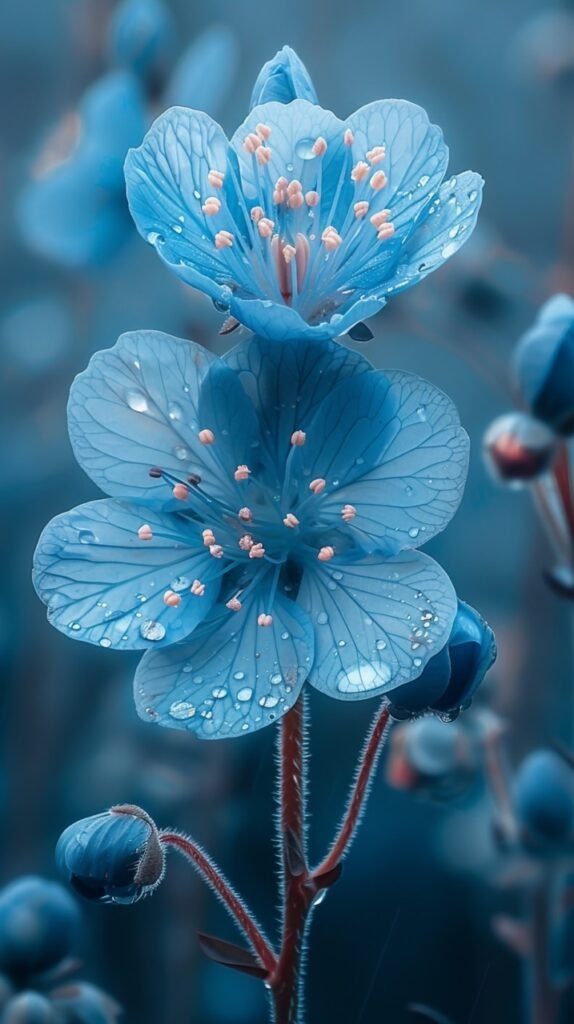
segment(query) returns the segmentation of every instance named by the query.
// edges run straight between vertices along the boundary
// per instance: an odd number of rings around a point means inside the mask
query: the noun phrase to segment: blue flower
[[[415,791],[434,799],[446,800],[460,795],[475,781],[480,761],[478,744],[472,730],[467,729],[462,721],[447,725],[432,717],[427,716],[398,724],[392,731],[389,755],[386,764],[386,777],[389,784],[396,789]]]
[[[522,843],[534,853],[557,854],[572,850],[574,841],[574,776],[572,768],[560,755],[553,751],[542,749],[532,753],[522,762],[514,780],[513,803]]]
[[[110,25],[108,46],[113,60],[143,76],[152,78],[162,71],[169,55],[174,34],[172,17],[162,0],[123,0],[114,11]]]
[[[11,883],[0,891],[0,970],[17,977],[30,976],[54,967],[70,954],[77,937],[79,918],[77,907],[67,892],[59,885],[34,876],[25,876]]]
[[[126,805],[73,823],[62,834],[56,847],[56,858],[59,869],[77,893],[89,900],[99,902],[134,903],[154,889],[164,876],[164,855],[154,823],[144,811],[134,806]]]
[[[570,435],[574,433],[574,300],[564,294],[555,296],[542,306],[535,324],[521,339],[514,354],[513,367],[515,379],[519,390],[531,413],[559,434]]]
[[[251,97],[250,108],[274,101],[282,103],[289,103],[296,99],[303,99],[317,105],[318,100],[313,83],[305,66],[296,53],[288,46],[284,46],[272,59],[264,64],[257,78]]]
[[[399,717],[427,710],[436,712],[440,715],[451,718],[470,705],[473,697],[496,657],[496,647],[494,635],[489,626],[473,608],[459,600],[456,615],[448,642],[428,663],[419,678],[397,689],[392,696],[393,713]]]
[[[125,334],[112,349],[97,353],[72,387],[69,405],[69,431],[78,462],[112,499],[91,502],[55,518],[41,536],[35,558],[34,582],[53,625],[69,636],[116,649],[145,649],[135,682],[137,707],[143,718],[176,728],[190,728],[206,739],[238,734],[265,726],[292,707],[305,680],[330,696],[349,701],[385,693],[418,677],[431,657],[448,639],[457,608],[456,595],[446,574],[431,558],[412,550],[444,529],[460,502],[467,470],[468,440],[451,401],[434,387],[408,372],[376,373],[367,360],[337,344],[294,339],[283,345],[252,337],[220,360],[198,345],[155,332]]]
[[[403,100],[383,100],[363,107],[343,122],[308,98],[296,98],[286,103],[273,100],[254,107],[229,142],[220,126],[204,113],[178,106],[158,117],[140,147],[129,152],[125,166],[128,200],[138,230],[179,278],[209,295],[220,308],[260,335],[275,339],[294,336],[325,339],[344,334],[362,320],[380,310],[388,298],[420,280],[454,254],[473,230],[480,204],[482,179],[471,171],[444,181],[449,156],[440,129],[430,123],[424,110]],[[273,62],[287,81],[285,99],[309,80],[285,51]],[[262,96],[273,92],[274,72],[263,70]]]

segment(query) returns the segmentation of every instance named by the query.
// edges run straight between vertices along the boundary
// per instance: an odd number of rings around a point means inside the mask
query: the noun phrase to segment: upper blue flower
[[[281,346],[255,336],[220,359],[195,344],[152,331],[124,335],[112,349],[97,353],[72,387],[69,405],[70,434],[78,461],[112,499],[89,503],[53,519],[42,534],[35,557],[35,584],[54,625],[70,636],[117,649],[147,649],[136,678],[136,700],[142,717],[214,738],[260,728],[290,708],[306,679],[330,696],[350,700],[384,693],[419,676],[430,658],[447,642],[458,605],[450,579],[434,561],[412,549],[444,529],[460,501],[467,469],[468,439],[449,398],[411,373],[376,373],[366,359],[330,341],[319,345],[300,338]]]
[[[535,324],[521,339],[514,354],[513,369],[519,390],[530,411],[559,434],[570,435],[574,432],[574,299],[561,293],[553,297],[542,306]]]
[[[176,106],[157,118],[140,147],[129,152],[125,166],[128,200],[138,230],[171,269],[187,283],[207,293],[222,309],[260,335],[275,339],[294,336],[328,338],[347,333],[355,324],[380,310],[388,297],[419,281],[457,251],[473,229],[480,206],[482,179],[471,171],[444,181],[449,156],[440,128],[430,124],[424,109],[402,100],[383,100],[364,106],[344,122],[312,101],[303,67],[278,55],[258,79],[257,94],[283,97],[291,102],[265,102],[253,108],[230,141],[212,118],[196,110]]]

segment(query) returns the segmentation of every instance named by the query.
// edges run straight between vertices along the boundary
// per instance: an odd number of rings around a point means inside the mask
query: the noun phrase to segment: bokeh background
[[[344,116],[370,99],[397,95],[421,103],[446,133],[453,171],[474,168],[486,178],[485,200],[475,236],[451,263],[391,305],[371,324],[376,336],[365,351],[377,366],[413,369],[450,393],[473,440],[470,476],[463,505],[448,530],[428,547],[451,574],[461,596],[481,610],[497,632],[500,654],[487,689],[490,706],[507,721],[511,764],[538,743],[574,741],[571,608],[548,589],[541,575],[550,555],[526,495],[496,488],[483,468],[481,437],[491,418],[512,407],[507,365],[512,345],[553,290],[574,290],[574,3],[537,0],[288,0],[164,0],[176,26],[167,71],[196,39],[196,55],[169,87],[154,80],[151,101],[156,112],[181,89],[190,105],[207,106],[230,131],[244,118],[256,72],[284,42],[294,46],[311,71],[322,103]],[[177,283],[130,226],[119,196],[117,212],[119,244],[93,266],[74,255],[65,267],[50,251],[50,202],[34,206],[29,191],[60,154],[85,91],[112,68],[108,39],[113,0],[3,0],[0,15],[0,491],[2,500],[0,626],[2,672],[0,740],[0,883],[29,870],[54,878],[53,848],[67,823],[121,801],[142,803],[160,824],[184,828],[209,847],[270,930],[274,927],[273,730],[213,745],[139,722],[132,704],[130,681],[136,659],[73,643],[50,628],[30,583],[31,557],[40,530],[51,515],[97,495],[75,464],[66,435],[65,406],[69,384],[94,350],[111,345],[122,331],[146,327],[194,338],[221,352],[229,342],[217,335],[221,319],[208,302]],[[516,1024],[524,1020],[519,962],[493,935],[490,918],[516,898],[497,883],[501,859],[492,837],[490,797],[479,777],[459,799],[434,802],[390,788],[380,771],[362,831],[340,882],[315,915],[309,954],[308,1020],[368,1024],[414,1020],[409,1003],[430,1003],[457,1024]],[[123,1003],[127,1024],[264,1024],[265,998],[260,983],[207,962],[197,948],[197,929],[233,937],[223,913],[184,864],[173,861],[161,891],[136,907],[85,907],[85,973]],[[368,703],[340,704],[312,694],[312,833],[318,857],[337,820],[372,707]],[[105,212],[90,219],[75,213],[79,233],[103,231]]]

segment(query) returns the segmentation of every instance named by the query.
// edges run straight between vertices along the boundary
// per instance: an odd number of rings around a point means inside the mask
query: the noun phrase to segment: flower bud
[[[79,911],[69,893],[60,885],[37,877],[22,877],[0,891],[0,970],[17,977],[30,976],[53,968],[69,955],[75,943],[79,924]]]
[[[173,28],[170,12],[161,0],[122,0],[114,11],[110,24],[109,45],[110,55],[115,62],[143,75],[156,72],[165,65],[172,44]]]
[[[473,696],[496,658],[496,646],[493,631],[475,610],[464,602],[460,601],[449,639],[445,647],[428,662],[419,678],[397,688],[390,695],[390,709],[393,717],[400,719],[427,710],[451,719],[470,705]]]
[[[541,749],[530,754],[522,763],[515,777],[513,789],[513,804],[521,839],[525,847],[535,853],[558,854],[572,848],[574,841],[574,772],[562,757],[553,751]]]
[[[532,415],[545,423],[557,433],[568,436],[574,434],[574,300],[566,295],[556,295],[542,306],[535,324],[521,339],[515,351],[513,362],[513,371],[517,386]]]
[[[155,824],[146,812],[134,805],[122,805],[70,825],[59,839],[56,850],[56,860],[59,868],[76,892],[88,899],[97,902],[133,903],[152,891],[161,881],[164,871],[164,854]]]
[[[470,734],[458,722],[447,725],[431,717],[423,717],[396,727],[391,734],[390,755],[387,762],[387,781],[395,788],[422,792],[437,798],[447,798],[463,791],[474,776],[478,762],[476,746]]]
[[[2,1024],[58,1024],[60,1018],[50,1000],[40,993],[33,991],[25,991],[13,997],[4,1009],[2,1017]]]
[[[273,101],[288,103],[296,99],[304,99],[314,104],[318,102],[316,92],[309,74],[303,63],[294,51],[289,46],[284,46],[273,59],[264,64],[256,80],[251,99],[251,108],[261,104]]]
[[[486,463],[495,479],[499,482],[518,487],[534,480],[543,474],[550,468],[555,454],[556,438],[552,431],[543,423],[526,414],[517,412],[504,415],[498,418],[490,425],[484,437],[484,454]]]

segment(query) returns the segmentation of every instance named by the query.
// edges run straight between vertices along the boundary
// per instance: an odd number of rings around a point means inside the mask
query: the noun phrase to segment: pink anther
[[[153,532],[149,524],[144,524],[138,529],[137,533],[140,540],[145,541],[150,541],[153,537]]]
[[[272,625],[273,619],[271,615],[266,613],[261,613],[258,617],[257,622],[258,620],[258,625],[264,627],[268,627]]]
[[[239,546],[241,550],[245,551],[249,551],[253,546],[254,542],[252,536],[248,534],[244,534],[239,541]]]
[[[320,198],[319,193],[313,190],[309,190],[305,195],[305,201],[309,207],[314,207],[318,205]]]
[[[204,545],[209,547],[216,543],[216,538],[211,528],[207,528],[202,531],[202,537]]]
[[[259,559],[265,557],[265,550],[264,545],[258,542],[252,545],[252,546],[249,550],[249,557]]]
[[[351,172],[351,176],[352,180],[358,183],[364,181],[370,172],[370,168],[368,164],[360,160],[353,168]]]
[[[178,607],[181,603],[182,599],[180,595],[176,593],[172,590],[168,589],[163,596],[163,600],[166,605],[173,608]]]
[[[306,439],[306,433],[299,429],[293,432],[291,436],[291,444],[295,446],[304,446]]]
[[[226,607],[231,610],[235,612],[239,611],[242,607],[241,603],[237,597],[233,597],[226,603]]]
[[[223,186],[224,178],[224,172],[217,170],[211,169],[208,173],[207,178],[208,182],[212,187],[216,188],[220,188]]]
[[[211,556],[218,559],[222,557],[224,553],[222,545],[217,544],[210,544],[209,547],[209,552]]]
[[[335,551],[332,546],[324,546],[318,551],[317,556],[318,560],[323,561],[329,561],[334,557]]]
[[[334,251],[341,245],[343,240],[334,227],[330,226],[323,231],[321,238],[323,243],[328,251]]]
[[[204,445],[212,445],[215,441],[215,436],[212,430],[204,428],[199,431],[198,436],[199,441]]]
[[[377,146],[367,152],[366,156],[368,161],[373,165],[380,163],[384,159],[386,155],[386,150],[385,146],[381,145],[382,146]]]
[[[286,264],[290,264],[292,260],[296,254],[296,247],[289,244],[285,244],[282,250],[282,254]]]
[[[343,140],[344,138],[344,144],[348,146],[352,146],[354,142],[354,135],[351,129],[346,129],[344,133]]]
[[[377,237],[379,241],[383,241],[393,236],[395,232],[395,228],[394,224],[389,222],[388,224],[383,224],[379,230],[378,229]]]
[[[178,483],[173,486],[172,492],[173,496],[178,500],[183,501],[187,500],[189,494],[189,490],[187,486],[181,483]]]
[[[341,515],[342,519],[346,522],[352,521],[355,517],[357,513],[356,509],[353,505],[349,504],[345,504],[341,511]]]
[[[369,203],[366,201],[359,201],[354,204],[354,210],[355,218],[359,219],[365,217],[369,209]]]
[[[287,186],[287,192],[289,196],[291,196],[302,191],[302,185],[300,181],[296,179],[292,179]]]
[[[386,222],[387,222],[391,214],[390,209],[384,209],[377,212],[370,217],[370,222],[378,229]]]
[[[272,133],[272,129],[269,125],[260,122],[256,126],[256,131],[259,137],[264,140],[268,139]]]
[[[379,170],[380,171],[375,172],[370,180],[370,185],[373,190],[378,191],[382,190],[386,185],[388,180],[387,176],[383,171]]]
[[[272,236],[274,228],[274,222],[268,218],[263,217],[258,223],[257,227],[260,234],[264,238],[269,238]]]
[[[237,481],[243,481],[249,478],[251,471],[247,465],[241,464],[236,469],[234,472],[234,479]]]
[[[217,197],[211,196],[207,198],[202,206],[202,211],[208,216],[212,216],[216,215],[219,211],[221,207],[221,201]]]
[[[259,222],[264,215],[264,209],[260,206],[253,206],[250,212],[251,220],[255,222],[255,223]]]
[[[238,517],[245,522],[250,522],[253,518],[253,514],[250,508],[246,507],[241,507],[238,513]]]
[[[190,590],[193,595],[198,596],[203,596],[205,592],[205,585],[199,579],[194,579],[191,585]]]
[[[256,152],[256,156],[257,162],[261,165],[267,165],[271,161],[272,155],[272,150],[268,147],[261,145]]]
[[[261,139],[254,133],[249,133],[244,140],[243,147],[244,145],[244,149],[247,153],[254,154],[261,145]]]
[[[305,200],[302,192],[295,192],[288,196],[288,206],[292,209],[300,209],[304,204]]]
[[[300,522],[298,518],[292,513],[288,513],[283,519],[283,523],[286,527],[291,528],[296,528]]]
[[[233,246],[234,237],[232,233],[226,230],[221,230],[216,233],[214,240],[217,249],[221,249]]]
[[[321,478],[316,478],[309,483],[309,488],[314,494],[318,495],[325,489],[326,485],[325,479]]]
[[[312,150],[315,155],[321,157],[326,153],[328,146],[327,141],[323,137],[319,136],[315,141],[312,147]]]

